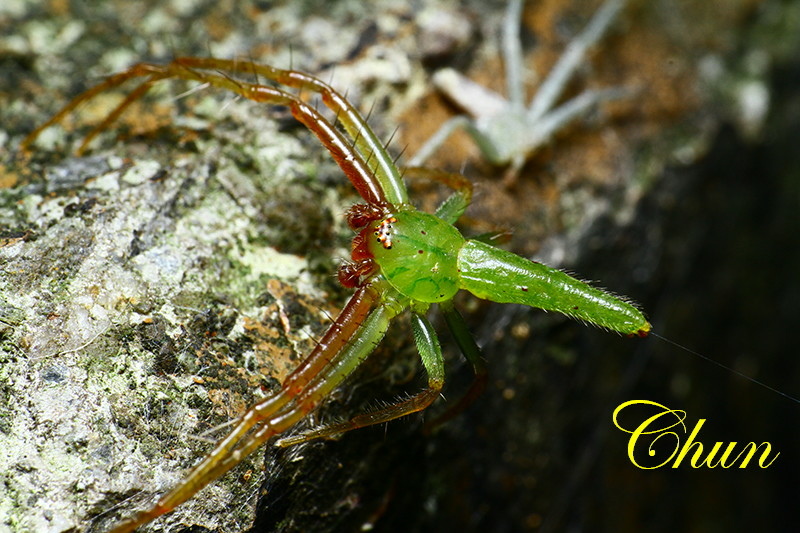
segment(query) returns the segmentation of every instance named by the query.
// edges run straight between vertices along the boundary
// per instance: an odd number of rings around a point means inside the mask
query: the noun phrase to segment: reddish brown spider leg
[[[447,198],[436,210],[436,215],[449,223],[454,224],[470,204],[473,193],[473,187],[472,182],[462,175],[424,167],[409,167],[403,169],[403,176],[412,179],[425,179],[438,182],[454,190],[454,194]]]
[[[403,176],[413,180],[424,179],[438,182],[454,190],[454,194],[446,199],[436,210],[436,215],[452,224],[456,223],[470,204],[473,193],[473,183],[462,175],[424,167],[408,167],[403,169]],[[489,244],[496,245],[510,240],[510,231],[493,229],[472,238]],[[472,223],[487,226],[479,221],[471,220]]]
[[[362,286],[365,280],[372,276],[376,273],[377,268],[373,259],[366,259],[359,261],[347,261],[340,266],[337,273],[338,280],[344,287],[351,288],[356,288]]]
[[[209,58],[184,57],[175,59],[173,63],[192,69],[209,69],[253,74],[296,89],[311,91],[320,95],[324,104],[336,114],[336,120],[340,122],[353,140],[358,152],[364,157],[372,171],[377,175],[386,198],[392,203],[408,203],[408,197],[397,168],[380,141],[357,110],[340,94],[326,83],[308,74],[298,71],[281,69],[269,66],[232,60]]]
[[[427,167],[403,167],[402,172],[403,176],[412,179],[426,179],[438,182],[459,193],[465,197],[468,203],[471,203],[473,192],[473,185],[471,181],[460,173],[455,173]]]
[[[369,286],[358,290],[311,354],[287,379],[279,392],[251,407],[239,420],[234,428],[176,487],[160,498],[153,507],[117,525],[111,533],[129,532],[161,515],[167,513],[196,494],[200,490],[238,464],[248,455],[272,437],[287,430],[317,407],[321,400],[361,363],[383,336],[390,321],[404,306],[391,299],[375,307],[379,294],[373,287]]]
[[[138,64],[123,72],[111,77],[104,82],[78,95],[53,117],[26,137],[21,144],[21,149],[25,151],[44,129],[60,122],[79,105],[100,93],[120,85],[135,77],[148,77],[88,134],[77,153],[81,154],[94,137],[107,128],[135,101],[143,96],[155,82],[170,78],[176,78],[196,81],[227,89],[257,102],[289,107],[294,117],[312,131],[329,151],[358,192],[367,203],[383,206],[387,204],[382,185],[362,156],[343,135],[318,111],[290,93],[271,87],[242,82],[220,75],[196,71],[174,62],[167,65]]]
[[[345,217],[349,227],[356,231],[360,230],[372,222],[380,220],[386,217],[385,210],[371,204],[354,204],[346,212]]]
[[[140,84],[129,94],[105,117],[101,123],[93,127],[89,133],[87,134],[76,152],[77,155],[83,155],[93,139],[112,125],[132,103],[144,96],[154,83],[164,78],[153,77]]]
[[[31,143],[46,129],[61,122],[82,103],[93,98],[97,95],[123,84],[130,79],[147,76],[149,83],[172,76],[162,66],[140,63],[120,73],[111,76],[99,84],[81,93],[75,97],[57,113],[47,121],[35,129],[21,141],[20,147],[21,151],[27,151]],[[117,116],[133,101],[127,103],[129,104],[123,105]],[[149,89],[145,88],[137,97],[141,97]]]
[[[416,313],[412,313],[412,326],[416,343],[425,368],[428,375],[428,387],[408,398],[382,409],[358,415],[347,421],[322,426],[305,431],[300,434],[283,438],[277,441],[276,445],[285,447],[315,439],[333,436],[355,429],[387,422],[427,408],[439,395],[443,386],[445,378],[444,365],[440,347],[433,328],[424,316]]]
[[[364,200],[370,204],[384,206],[388,204],[382,186],[363,158],[342,135],[337,129],[313,108],[300,100],[278,90],[264,86],[250,85],[244,85],[250,89],[245,96],[253,100],[268,103],[275,103],[287,105],[296,119],[302,123],[318,137]],[[281,97],[286,99],[282,102],[278,101]]]

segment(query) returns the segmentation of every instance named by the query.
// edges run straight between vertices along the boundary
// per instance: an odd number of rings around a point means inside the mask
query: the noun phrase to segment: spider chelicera
[[[173,488],[148,509],[118,524],[111,532],[129,532],[182,504],[273,437],[283,434],[317,408],[334,389],[368,357],[385,334],[392,319],[409,309],[414,338],[428,377],[427,389],[382,409],[357,416],[348,421],[319,427],[276,441],[285,446],[392,420],[426,408],[437,398],[445,380],[444,362],[436,333],[425,315],[431,306],[437,304],[464,355],[479,375],[484,375],[480,351],[452,302],[456,293],[463,288],[478,297],[502,303],[517,303],[554,311],[628,335],[647,336],[651,326],[640,311],[631,304],[554,269],[507,252],[476,239],[465,239],[453,225],[471,202],[472,184],[461,175],[417,168],[406,169],[406,176],[417,175],[440,182],[456,191],[432,214],[421,212],[410,203],[400,170],[357,110],[344,97],[327,84],[303,72],[231,60],[187,57],[163,65],[139,63],[75,97],[57,114],[26,137],[20,148],[27,149],[44,129],[60,122],[83,102],[135,78],[141,82],[85,138],[79,152],[157,82],[169,79],[187,80],[225,89],[262,104],[287,106],[295,118],[316,134],[365,202],[349,208],[346,221],[357,233],[352,243],[352,259],[340,267],[338,277],[342,284],[356,291],[314,349],[286,379],[278,391],[252,406],[235,422],[229,434]],[[301,93],[318,95],[336,118],[332,121],[302,99]],[[475,385],[449,412],[456,412],[475,396],[482,380],[476,378]],[[233,79],[235,74],[256,76],[270,85]]]

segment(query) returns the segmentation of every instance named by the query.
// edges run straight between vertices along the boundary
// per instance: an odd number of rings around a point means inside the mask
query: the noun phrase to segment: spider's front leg
[[[95,137],[107,129],[136,101],[140,99],[158,82],[169,79],[187,80],[228,90],[254,101],[271,105],[287,106],[295,118],[313,132],[328,150],[364,200],[370,204],[378,206],[408,202],[407,193],[397,169],[388,153],[358,112],[343,96],[323,82],[305,73],[246,62],[220,59],[183,57],[164,65],[145,63],[139,63],[76,96],[49,120],[35,129],[21,142],[20,149],[26,152],[44,130],[61,122],[82,104],[102,93],[121,86],[130,80],[141,79],[140,83],[96,126],[87,134],[77,151],[80,156]],[[293,88],[319,93],[325,103],[335,115],[335,120],[341,123],[350,137],[339,131],[328,119],[298,96],[276,87],[234,79],[224,73],[243,73],[256,75]]]

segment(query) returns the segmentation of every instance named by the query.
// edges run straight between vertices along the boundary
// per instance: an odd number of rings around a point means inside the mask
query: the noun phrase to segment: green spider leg
[[[471,365],[474,377],[470,386],[457,401],[450,403],[444,411],[425,424],[424,431],[430,432],[449,420],[461,413],[473,403],[485,390],[488,382],[488,372],[485,359],[481,351],[462,316],[455,308],[453,301],[449,300],[438,305],[443,314],[447,325],[457,345],[467,361]]]
[[[408,398],[381,409],[376,410],[357,415],[347,421],[324,425],[287,437],[279,439],[275,444],[279,446],[289,446],[316,439],[334,436],[351,430],[387,422],[427,408],[439,395],[444,384],[445,377],[444,364],[440,344],[433,327],[424,315],[414,311],[411,316],[412,330],[416,345],[428,377],[426,388]]]

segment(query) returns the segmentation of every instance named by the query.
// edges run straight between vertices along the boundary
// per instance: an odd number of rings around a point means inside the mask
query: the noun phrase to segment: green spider
[[[320,427],[278,440],[277,445],[286,446],[388,421],[427,408],[439,395],[445,379],[444,362],[436,333],[424,314],[436,303],[466,358],[480,374],[482,366],[480,351],[452,302],[457,292],[463,288],[481,298],[503,303],[517,303],[554,311],[628,335],[646,336],[651,327],[641,312],[631,304],[556,270],[478,241],[465,239],[453,225],[471,203],[472,184],[461,175],[416,168],[408,170],[406,175],[424,177],[441,182],[456,191],[432,215],[419,211],[411,204],[401,174],[384,147],[355,108],[328,84],[301,72],[231,60],[186,57],[164,65],[140,63],[83,92],[22,141],[21,149],[26,150],[44,129],[60,122],[80,104],[131,79],[140,79],[140,84],[87,135],[78,151],[82,152],[96,135],[110,126],[122,112],[162,79],[181,79],[226,89],[257,102],[288,107],[295,118],[309,128],[325,146],[366,203],[354,205],[347,213],[348,224],[358,232],[353,240],[352,259],[339,268],[339,281],[356,291],[315,348],[287,378],[278,391],[252,406],[235,422],[232,431],[170,491],[163,495],[155,505],[111,529],[115,533],[131,531],[180,505],[236,465],[270,439],[284,433],[316,409],[334,389],[366,359],[382,339],[392,319],[410,309],[413,334],[428,377],[428,387],[413,396],[379,410],[362,414],[348,421]],[[285,87],[318,95],[336,118],[332,121]],[[269,80],[273,85],[244,82],[231,77],[238,73]],[[450,412],[457,411],[475,396],[475,386]]]

